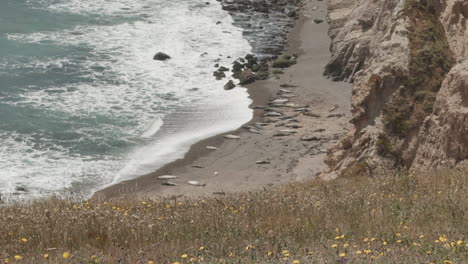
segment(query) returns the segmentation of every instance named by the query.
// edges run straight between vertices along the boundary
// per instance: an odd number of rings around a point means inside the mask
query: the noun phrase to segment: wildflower
[[[433,241],[436,243],[437,243],[441,242],[438,240]]]
[[[5,263],[9,263],[9,259],[7,257],[4,261]]]
[[[399,243],[402,243],[402,240],[398,240],[395,242]]]
[[[346,242],[343,246],[343,248],[348,248],[349,246],[348,242],[347,244]]]
[[[369,258],[374,259],[377,257],[373,255]]]
[[[401,235],[401,233],[396,233],[395,235],[398,237],[402,236]]]
[[[166,206],[165,204],[165,208],[169,208],[167,209],[171,208],[171,205],[167,204]]]
[[[69,252],[65,252],[64,251],[63,256],[64,259],[68,259],[70,257],[70,253]]]
[[[335,240],[339,240],[340,238],[340,236],[336,236],[335,239]]]
[[[286,254],[290,252],[287,250],[283,250],[283,254]]]
[[[206,248],[204,246],[200,246],[199,250],[202,251]]]
[[[249,245],[247,246],[246,246],[245,250],[249,250],[253,248],[253,246]]]
[[[15,260],[21,260],[22,258],[22,256],[18,255],[16,255],[14,256]]]
[[[386,245],[388,244],[386,241],[382,241],[384,242],[381,244]]]
[[[312,251],[308,251],[307,254],[308,256],[309,254],[309,256],[313,254]]]
[[[419,244],[415,242],[413,242],[412,245],[415,246],[419,246]]]
[[[20,241],[24,243],[27,243],[28,241],[28,239],[26,238],[21,238]]]
[[[269,257],[273,255],[273,252],[269,251],[268,253],[267,251],[267,256],[269,256]]]
[[[362,251],[358,250],[355,252],[355,253],[359,255],[362,254]]]
[[[172,264],[180,264],[180,262],[175,262]]]
[[[345,257],[347,255],[345,253],[341,253],[340,252],[339,257]]]
[[[383,252],[382,252],[378,255],[383,256],[386,254]]]
[[[444,260],[443,263],[447,264],[451,264],[453,263],[449,260]]]
[[[154,261],[150,260],[149,262],[148,260],[148,264],[154,264]]]
[[[463,243],[463,241],[462,240],[458,240],[456,243],[458,244],[456,245],[462,245]]]
[[[181,257],[184,259],[188,257],[188,255],[187,254],[183,254]]]
[[[420,235],[419,238],[421,239],[425,237],[424,235]]]
[[[336,244],[331,245],[332,248],[337,248],[339,246]]]
[[[191,262],[197,261],[196,260],[196,258],[192,257],[188,260]]]
[[[367,242],[370,240],[367,238],[366,238],[362,241]]]
[[[447,240],[448,239],[444,236],[440,236],[438,240],[441,242],[446,242]]]
[[[431,254],[431,251],[425,251],[426,254]]]
[[[295,260],[294,259],[293,264],[300,264],[300,261],[299,260]]]
[[[345,235],[343,234],[339,237],[342,239],[344,239]]]
[[[369,249],[362,251],[366,254],[368,254],[372,252],[372,250]]]
[[[47,253],[42,256],[45,258],[49,258],[49,253],[48,255]]]
[[[341,229],[337,228],[335,229],[336,233],[339,233],[341,231],[339,230]]]
[[[375,241],[377,239],[375,238],[371,238],[370,241]]]
[[[455,242],[451,242],[450,244],[453,248],[454,246],[455,248],[456,244]]]
[[[389,252],[391,252],[393,250],[389,248],[388,247],[386,251]]]

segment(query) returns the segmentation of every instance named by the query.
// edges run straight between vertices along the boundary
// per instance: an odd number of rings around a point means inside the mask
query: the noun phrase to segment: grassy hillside
[[[53,199],[38,201],[25,205],[5,205],[0,208],[0,262],[11,263],[359,263],[467,263],[468,255],[468,198],[467,173],[455,170],[428,174],[412,175],[389,175],[372,178],[354,175],[326,182],[317,180],[247,193],[223,196],[201,200],[164,199],[152,201],[76,202]]]

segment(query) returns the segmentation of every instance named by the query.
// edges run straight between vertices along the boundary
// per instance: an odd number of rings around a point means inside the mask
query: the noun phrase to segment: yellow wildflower
[[[360,255],[361,253],[362,255],[362,251],[358,250],[357,249],[356,254]]]
[[[272,256],[273,254],[273,252],[269,251],[268,253],[267,251],[267,256]]]
[[[64,251],[63,256],[64,259],[68,259],[70,257],[70,253],[69,252],[65,252]]]
[[[332,248],[337,248],[339,246],[336,244],[331,245]]]
[[[446,242],[447,240],[448,239],[444,236],[440,236],[438,240],[441,242]]]
[[[456,243],[458,244],[456,245],[462,245],[463,243],[463,241],[462,240],[458,240]]]
[[[294,259],[293,264],[300,264],[300,261],[299,260],[295,260]]]
[[[382,241],[384,242],[381,244],[386,245],[388,244],[386,241]]]
[[[180,264],[180,262],[175,262],[172,264]]]
[[[431,254],[431,251],[425,251],[426,254]]]
[[[340,238],[340,236],[336,236],[335,239],[335,240],[339,240]]]
[[[451,264],[453,263],[449,260],[444,260],[443,263],[447,264]]]
[[[204,246],[200,246],[199,250],[202,251],[206,248]]]
[[[47,253],[42,256],[45,258],[49,258],[49,253],[48,255]]]
[[[401,235],[401,233],[396,233],[395,235],[398,237],[402,236]]]
[[[402,243],[402,240],[398,240],[395,242],[399,243]]]
[[[16,255],[14,256],[15,260],[21,260],[22,258],[22,256],[18,255]]]
[[[149,262],[148,260],[148,264],[154,264],[154,261],[150,260]]]
[[[343,246],[343,248],[348,248],[349,246],[348,242],[347,244],[346,242]]]
[[[345,257],[347,255],[345,253],[341,253],[340,252],[339,257]]]
[[[164,206],[169,209],[170,207],[171,209],[171,205],[168,204]]]
[[[339,237],[342,239],[344,239],[345,235],[343,234]]]
[[[187,254],[183,254],[181,257],[184,259],[188,257],[188,255]]]
[[[419,238],[421,239],[425,237],[424,235],[420,235]]]
[[[370,240],[367,238],[366,238],[362,241],[367,242]]]

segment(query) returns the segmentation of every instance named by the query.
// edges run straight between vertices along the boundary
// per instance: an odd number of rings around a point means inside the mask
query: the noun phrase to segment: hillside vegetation
[[[315,263],[465,263],[468,258],[468,201],[467,172],[454,170],[422,174],[392,174],[375,177],[352,175],[329,181],[316,180],[256,191],[203,199],[169,199],[134,201],[92,201],[76,202],[57,199],[50,199],[23,204],[12,204],[0,206],[0,263],[93,263]]]

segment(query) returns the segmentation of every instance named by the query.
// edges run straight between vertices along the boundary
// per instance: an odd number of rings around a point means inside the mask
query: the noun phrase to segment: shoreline
[[[328,24],[324,23],[318,24],[313,22],[314,17],[326,20],[328,1],[313,0],[302,7],[300,17],[288,35],[288,44],[285,54],[299,54],[298,64],[284,70],[278,81],[273,78],[262,81],[258,81],[246,86],[250,98],[253,102],[250,107],[266,105],[271,98],[279,98],[277,93],[285,83],[296,87],[287,88],[298,97],[290,98],[294,102],[310,105],[308,112],[297,113],[292,109],[280,109],[285,113],[293,115],[299,124],[292,134],[285,136],[275,136],[278,132],[287,128],[276,120],[261,130],[260,134],[248,132],[243,126],[266,120],[264,109],[253,109],[253,118],[239,129],[211,137],[193,144],[183,158],[169,163],[152,173],[118,183],[96,192],[93,197],[99,199],[110,199],[124,196],[139,197],[174,196],[201,196],[248,190],[294,181],[298,181],[312,178],[327,168],[323,162],[327,148],[346,132],[347,122],[350,116],[350,99],[351,89],[349,84],[333,82],[322,76],[324,66],[330,57],[328,31]],[[177,175],[176,186],[163,186],[161,181],[156,178],[161,175]],[[190,180],[198,181],[207,185],[204,187],[191,186],[185,183]],[[240,135],[240,140],[224,139],[225,134]],[[318,88],[308,88],[311,82],[320,84]],[[218,147],[218,151],[205,149],[207,145]],[[269,162],[262,165],[255,164],[260,160]],[[307,137],[313,140],[308,141],[300,140]],[[273,157],[264,157],[277,152]],[[316,38],[310,34],[322,36]],[[320,124],[322,128],[313,128]],[[306,115],[312,111],[313,115]]]

